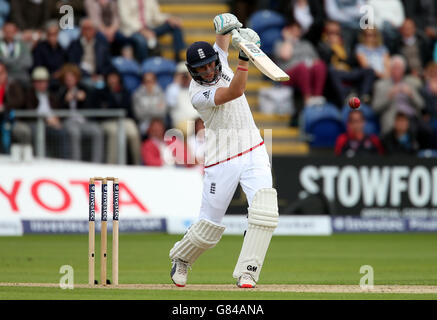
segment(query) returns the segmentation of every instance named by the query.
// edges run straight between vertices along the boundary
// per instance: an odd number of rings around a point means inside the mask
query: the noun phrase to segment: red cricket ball
[[[361,103],[360,99],[356,97],[354,97],[349,100],[349,106],[353,109],[358,109],[360,107]]]

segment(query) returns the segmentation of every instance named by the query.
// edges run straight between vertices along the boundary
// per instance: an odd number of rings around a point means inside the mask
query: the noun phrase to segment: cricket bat
[[[290,80],[290,76],[281,69],[256,45],[253,43],[247,42],[245,43],[240,43],[240,47],[242,51],[246,54],[255,66],[265,75],[271,79],[275,81],[286,81]]]

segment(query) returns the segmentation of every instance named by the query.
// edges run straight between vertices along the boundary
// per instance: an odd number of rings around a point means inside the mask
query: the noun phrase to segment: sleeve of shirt
[[[223,51],[219,46],[215,43],[213,47],[215,51],[216,50],[218,52],[220,60],[223,66],[229,67],[228,58],[228,53]]]
[[[196,93],[192,96],[191,101],[196,110],[203,110],[208,108],[212,108],[216,106],[215,101],[215,95],[217,88],[218,87],[215,87],[211,88],[206,88],[203,90]]]

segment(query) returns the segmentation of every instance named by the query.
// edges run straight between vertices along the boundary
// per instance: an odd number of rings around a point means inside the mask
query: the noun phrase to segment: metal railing
[[[107,109],[103,110],[99,109],[84,109],[82,110],[75,110],[74,112],[69,110],[52,110],[51,115],[61,118],[67,118],[78,114],[86,118],[117,118],[118,126],[117,138],[118,144],[118,164],[122,165],[126,164],[126,135],[124,121],[126,114],[126,110],[122,109]],[[45,158],[46,154],[46,150],[45,119],[48,114],[42,114],[36,111],[30,110],[15,110],[15,118],[22,119],[36,119],[36,156],[39,158]]]

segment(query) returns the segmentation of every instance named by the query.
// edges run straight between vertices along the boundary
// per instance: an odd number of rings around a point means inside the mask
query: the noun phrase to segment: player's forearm
[[[242,96],[245,92],[248,75],[248,69],[249,63],[245,61],[240,60],[236,71],[233,79],[229,87],[222,87],[217,89],[215,96],[215,104],[218,105],[223,105],[223,104],[236,99]]]
[[[248,76],[248,72],[249,64],[247,61],[239,60],[238,66],[235,72],[235,75],[230,85],[229,89],[238,97],[239,97],[245,93]]]

